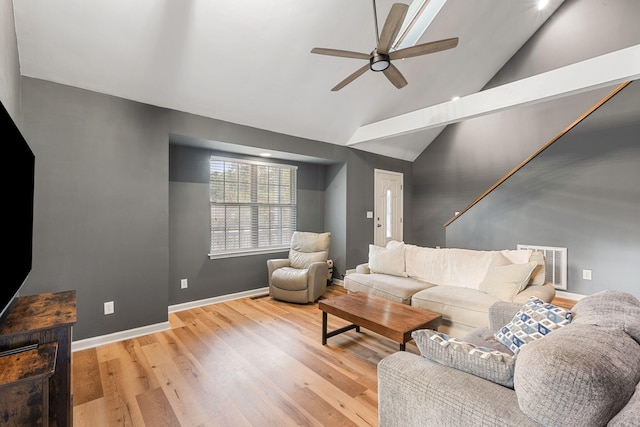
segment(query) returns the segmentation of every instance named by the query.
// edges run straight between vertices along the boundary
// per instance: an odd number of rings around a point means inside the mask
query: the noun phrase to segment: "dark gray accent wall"
[[[403,173],[404,179],[404,224],[403,233],[406,241],[411,226],[412,188],[411,178],[413,167],[411,163],[395,159],[379,156],[361,150],[348,150],[347,155],[348,162],[347,177],[347,216],[348,220],[347,237],[349,242],[358,242],[358,245],[348,245],[346,268],[352,268],[361,263],[368,262],[368,244],[373,243],[374,227],[374,220],[366,217],[366,211],[374,211],[374,169],[380,169]]]
[[[380,168],[410,174],[410,163],[357,151],[346,147],[299,138],[157,107],[22,76],[23,132],[36,154],[34,249],[33,271],[23,289],[23,295],[76,289],[78,298],[78,322],[73,330],[75,340],[166,322],[168,305],[266,287],[266,255],[217,260],[208,260],[209,211],[206,156],[187,150],[170,151],[172,135],[286,152],[321,159],[319,164],[301,164],[299,228],[333,232],[331,255],[341,273],[366,259],[367,247],[373,240],[373,228],[365,213],[373,208],[373,169]],[[115,301],[115,314],[102,315],[105,301]],[[180,278],[188,278],[189,289],[180,291]]]
[[[91,92],[33,79],[23,78],[23,112],[25,137],[33,149],[36,159],[34,215],[33,269],[23,289],[25,295],[74,289],[77,293],[77,323],[74,329],[74,340],[167,321],[167,290],[169,257],[168,228],[168,133],[158,124],[164,112],[157,108]],[[107,301],[115,301],[115,314],[103,316],[103,303]]]
[[[447,246],[480,249],[515,248],[518,243],[548,246],[566,247],[568,254],[568,292],[588,294],[607,289],[616,289],[640,296],[635,264],[640,257],[640,100],[640,82],[634,82],[558,140],[472,208],[447,227]],[[582,273],[583,269],[592,270],[592,281],[583,280]]]
[[[510,110],[448,126],[416,160],[413,166],[412,231],[405,241],[427,246],[449,246],[444,225],[457,211],[461,211],[491,186],[564,129],[607,93],[609,89],[600,89],[549,102]],[[640,2],[632,0],[610,1],[588,0],[567,0],[487,85],[487,88],[510,82],[608,52],[631,46],[640,42],[640,27],[635,22],[640,14]]]
[[[19,127],[21,127],[20,110],[21,99],[20,90],[20,76],[19,61],[15,28],[13,6],[13,2],[8,0],[4,0],[0,2],[0,51],[2,54],[0,56],[0,99],[5,108]]]
[[[342,278],[347,268],[347,168],[346,163],[338,163],[340,164],[327,165],[326,170],[325,193],[324,205],[325,207],[325,228],[332,231],[332,243],[330,256],[334,263],[333,277],[340,279]],[[364,244],[360,242],[357,244]]]

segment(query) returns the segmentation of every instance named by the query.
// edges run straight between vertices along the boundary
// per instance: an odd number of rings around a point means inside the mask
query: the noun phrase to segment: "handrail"
[[[589,109],[568,126],[526,159],[499,180],[456,215],[455,215],[444,224],[444,227],[447,227],[464,213],[470,209],[494,190],[505,181],[517,172],[532,160],[554,143],[578,124],[599,108],[624,88],[632,82],[628,81],[623,83]]]

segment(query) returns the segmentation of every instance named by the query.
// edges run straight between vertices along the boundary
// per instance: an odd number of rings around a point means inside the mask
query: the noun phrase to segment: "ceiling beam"
[[[362,126],[351,137],[346,145],[351,146],[364,142],[378,140],[438,127],[494,113],[518,106],[522,106],[560,98],[571,95],[617,84],[640,78],[640,44],[596,57],[510,83],[466,96],[454,101],[450,101]]]

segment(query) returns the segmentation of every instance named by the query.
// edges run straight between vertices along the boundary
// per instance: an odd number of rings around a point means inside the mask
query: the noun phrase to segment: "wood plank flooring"
[[[353,330],[329,339],[326,347],[321,344],[322,314],[317,304],[299,305],[266,298],[246,298],[169,314],[170,330],[146,336],[76,352],[73,357],[74,426],[182,426],[377,426],[377,362],[399,349],[396,343],[365,329],[358,333]],[[328,326],[330,330],[347,325],[346,321],[329,315]],[[323,298],[345,294],[344,288],[332,284]],[[414,343],[409,342],[406,351],[418,353]]]

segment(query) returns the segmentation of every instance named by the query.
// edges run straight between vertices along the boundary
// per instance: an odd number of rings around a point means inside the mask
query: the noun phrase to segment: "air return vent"
[[[567,290],[567,248],[531,245],[525,244],[517,244],[517,250],[530,250],[543,252],[545,260],[546,281],[552,283],[556,289],[563,290]]]

